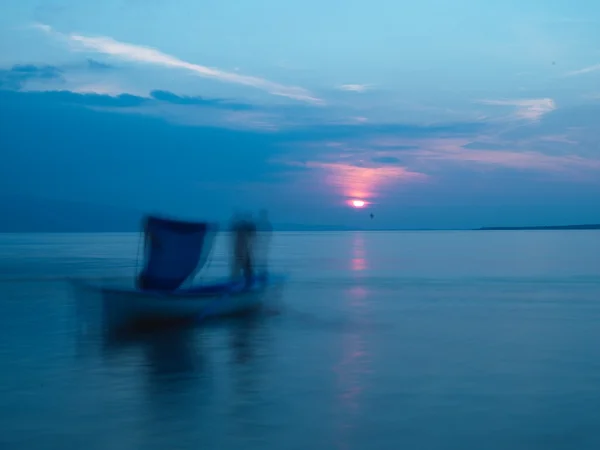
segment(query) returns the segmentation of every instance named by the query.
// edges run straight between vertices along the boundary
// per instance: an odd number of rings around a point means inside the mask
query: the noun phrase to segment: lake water
[[[202,327],[141,333],[110,342],[82,327],[66,277],[93,279],[131,275],[136,270],[137,234],[0,235],[0,449],[125,449],[164,450],[193,449],[365,449],[474,449],[599,449],[600,441],[600,231],[514,232],[408,232],[280,233],[274,237],[271,267],[291,275],[277,306],[250,318],[210,323]],[[206,276],[226,274],[224,242],[218,242]]]

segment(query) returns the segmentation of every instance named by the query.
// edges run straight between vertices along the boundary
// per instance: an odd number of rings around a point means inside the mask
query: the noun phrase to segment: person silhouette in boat
[[[256,258],[257,276],[262,282],[266,282],[268,277],[268,258],[272,232],[272,226],[269,219],[267,210],[263,209],[259,212],[257,224],[256,249],[255,254]]]
[[[246,286],[250,286],[254,278],[254,258],[256,231],[256,226],[250,214],[240,215],[236,214],[232,222],[233,256],[232,277],[233,281],[238,281],[241,271],[243,275]]]
[[[238,259],[236,249],[236,241],[237,235],[239,231],[239,226],[242,219],[242,216],[239,210],[235,210],[230,220],[229,226],[230,236],[230,246],[229,250],[230,260],[229,264],[230,270],[230,276],[232,280],[237,278],[239,275],[239,264],[237,260]]]

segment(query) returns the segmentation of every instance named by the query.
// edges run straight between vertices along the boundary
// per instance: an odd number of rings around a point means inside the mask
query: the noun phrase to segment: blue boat
[[[207,318],[245,313],[260,308],[269,294],[276,293],[284,285],[285,277],[280,274],[271,274],[267,277],[256,277],[248,282],[244,280],[235,281],[226,279],[209,283],[191,284],[199,270],[205,265],[213,245],[218,228],[215,224],[203,222],[190,222],[150,216],[145,219],[144,231],[144,261],[134,287],[105,286],[87,286],[101,293],[104,318],[112,326],[121,327],[143,322],[156,322],[186,320],[202,321]]]

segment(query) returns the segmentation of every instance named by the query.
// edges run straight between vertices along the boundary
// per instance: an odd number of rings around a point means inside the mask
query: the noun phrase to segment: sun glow
[[[358,199],[354,199],[350,201],[350,205],[355,208],[362,208],[366,206],[366,202],[363,200]]]

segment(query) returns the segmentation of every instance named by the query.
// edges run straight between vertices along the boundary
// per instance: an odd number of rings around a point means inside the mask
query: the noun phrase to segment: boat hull
[[[271,276],[267,282],[257,282],[247,288],[227,283],[218,283],[172,292],[143,291],[132,288],[101,287],[92,288],[101,295],[103,320],[106,326],[113,328],[119,328],[147,323],[158,323],[184,321],[199,321],[210,318],[229,316],[247,313],[260,308],[271,295],[279,293],[284,284],[285,276]]]

